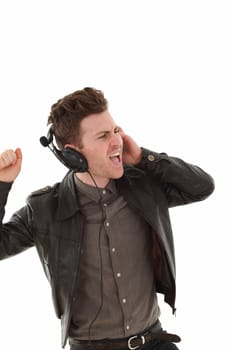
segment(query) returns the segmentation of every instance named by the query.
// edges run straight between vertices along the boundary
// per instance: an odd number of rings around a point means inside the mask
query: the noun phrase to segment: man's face
[[[115,179],[120,178],[123,174],[123,165],[122,158],[123,140],[119,133],[119,129],[108,111],[103,111],[105,112],[90,115],[82,120],[80,126],[81,141],[82,147],[78,150],[87,158],[89,170],[99,187],[105,187],[110,179]],[[94,185],[88,173],[80,173],[76,175],[83,181],[92,185]]]

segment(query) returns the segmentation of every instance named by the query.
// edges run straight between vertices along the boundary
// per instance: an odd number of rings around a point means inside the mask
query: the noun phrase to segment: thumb
[[[15,153],[17,158],[16,163],[18,161],[22,162],[22,152],[20,148],[16,148]]]
[[[20,148],[16,148],[15,152],[16,158],[15,163],[12,165],[19,170],[21,169],[22,161],[22,152]]]

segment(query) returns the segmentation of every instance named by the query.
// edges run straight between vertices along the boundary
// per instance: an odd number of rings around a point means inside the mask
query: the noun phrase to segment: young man
[[[28,197],[26,205],[12,216],[9,222],[1,225],[0,238],[0,257],[4,258],[15,255],[25,249],[35,245],[52,289],[55,308],[62,325],[62,347],[69,340],[71,350],[94,349],[137,349],[137,348],[162,350],[177,349],[174,343],[180,340],[178,336],[163,331],[159,320],[160,312],[157,300],[157,293],[163,293],[165,300],[175,312],[175,261],[172,231],[169,216],[169,208],[202,200],[212,193],[214,186],[212,178],[198,167],[166,154],[153,152],[141,147],[117,125],[108,110],[107,101],[101,91],[91,88],[85,88],[64,97],[52,106],[48,122],[51,126],[47,138],[41,138],[42,145],[50,147],[57,157],[71,169],[62,182],[35,192]],[[2,221],[9,191],[21,168],[22,156],[20,149],[4,151],[0,157],[0,216]],[[53,142],[54,135],[57,147]]]

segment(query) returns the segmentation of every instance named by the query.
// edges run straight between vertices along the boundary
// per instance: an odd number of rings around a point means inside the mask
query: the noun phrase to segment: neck
[[[105,188],[109,182],[111,180],[106,178],[101,178],[93,176],[93,174],[91,177],[90,173],[84,172],[86,173],[75,173],[75,176],[81,181],[86,184],[91,186],[96,187],[96,185],[100,188]]]

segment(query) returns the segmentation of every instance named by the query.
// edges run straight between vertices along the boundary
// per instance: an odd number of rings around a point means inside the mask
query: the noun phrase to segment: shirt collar
[[[97,202],[99,202],[100,199],[100,195],[107,198],[113,194],[116,194],[117,192],[115,181],[112,178],[109,182],[105,188],[97,188],[96,186],[92,186],[87,184],[83,182],[74,174],[75,183],[77,187],[78,190],[89,198]]]

